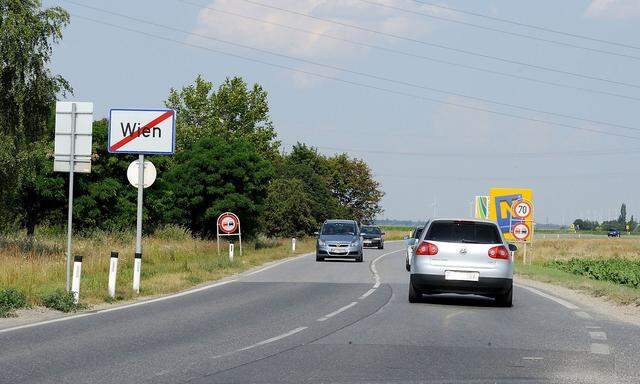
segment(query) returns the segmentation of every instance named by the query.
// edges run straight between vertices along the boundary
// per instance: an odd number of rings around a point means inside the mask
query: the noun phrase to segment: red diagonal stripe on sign
[[[167,119],[173,115],[173,111],[167,111],[158,117],[130,134],[114,144],[110,147],[110,151],[115,151],[117,150],[131,141],[140,136],[144,129],[155,127],[158,124]]]

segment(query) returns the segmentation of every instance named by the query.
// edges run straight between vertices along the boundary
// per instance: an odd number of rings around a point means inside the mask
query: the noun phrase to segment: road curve
[[[168,299],[31,327],[0,332],[0,383],[260,383],[459,382],[632,383],[640,382],[640,370],[636,360],[640,353],[639,328],[598,317],[550,293],[516,285],[513,308],[499,308],[489,299],[471,296],[445,295],[430,297],[417,304],[407,302],[408,275],[404,269],[403,243],[388,243],[385,250],[365,250],[365,263],[335,261],[319,263],[310,255],[248,273],[221,285]]]

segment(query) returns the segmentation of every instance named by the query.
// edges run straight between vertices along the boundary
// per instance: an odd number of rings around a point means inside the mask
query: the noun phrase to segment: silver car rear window
[[[489,244],[498,244],[502,242],[500,235],[496,226],[492,224],[479,222],[467,221],[434,221],[429,228],[425,238],[427,240],[445,242],[466,243]]]

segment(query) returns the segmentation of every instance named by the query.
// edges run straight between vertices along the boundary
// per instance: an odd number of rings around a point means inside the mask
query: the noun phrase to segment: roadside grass
[[[315,244],[313,239],[298,239],[295,254],[291,250],[291,239],[271,239],[261,238],[243,243],[243,253],[241,257],[237,241],[233,262],[228,259],[228,243],[221,241],[221,251],[218,255],[216,242],[192,237],[188,231],[178,227],[168,227],[143,238],[143,248],[140,297],[171,293],[237,273],[268,262],[312,251]],[[42,305],[48,302],[60,304],[60,308],[69,308],[65,298],[55,294],[64,289],[66,276],[65,235],[50,231],[43,231],[30,240],[20,234],[0,237],[0,289],[13,288],[25,295],[27,305]],[[87,305],[131,299],[137,296],[132,289],[134,245],[135,241],[133,232],[97,232],[84,236],[74,238],[74,254],[83,256],[80,296],[81,303]],[[116,299],[110,298],[107,293],[109,261],[112,249],[119,252]]]
[[[532,257],[532,263],[528,265],[522,264],[522,254],[520,250],[516,254],[516,271],[518,275],[545,282],[556,284],[587,293],[597,297],[605,297],[617,303],[625,305],[640,305],[640,289],[627,285],[616,283],[624,281],[614,277],[629,274],[628,265],[635,265],[640,262],[640,240],[625,238],[610,239],[606,238],[592,239],[546,239],[536,240],[530,248],[528,257]],[[602,268],[607,270],[607,275],[601,273]],[[608,280],[611,275],[612,282]]]
[[[381,226],[382,231],[385,232],[385,240],[401,240],[412,232],[413,227],[390,226]]]

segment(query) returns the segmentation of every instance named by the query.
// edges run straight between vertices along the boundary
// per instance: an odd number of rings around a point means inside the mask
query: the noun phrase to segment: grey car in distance
[[[326,220],[322,226],[320,232],[316,232],[317,237],[316,248],[316,261],[323,261],[327,258],[353,258],[357,262],[363,262],[363,245],[359,227],[357,222],[353,220]]]
[[[410,269],[409,302],[416,302],[425,294],[451,293],[462,294],[474,294],[493,297],[500,306],[511,307],[513,298],[513,275],[514,263],[511,252],[516,250],[515,245],[507,243],[496,223],[484,220],[450,219],[439,219],[431,221],[426,225],[414,251],[411,256]]]
[[[376,247],[379,249],[384,249],[384,236],[385,234],[379,227],[370,225],[363,225],[361,228],[361,235],[363,242],[363,247]]]

